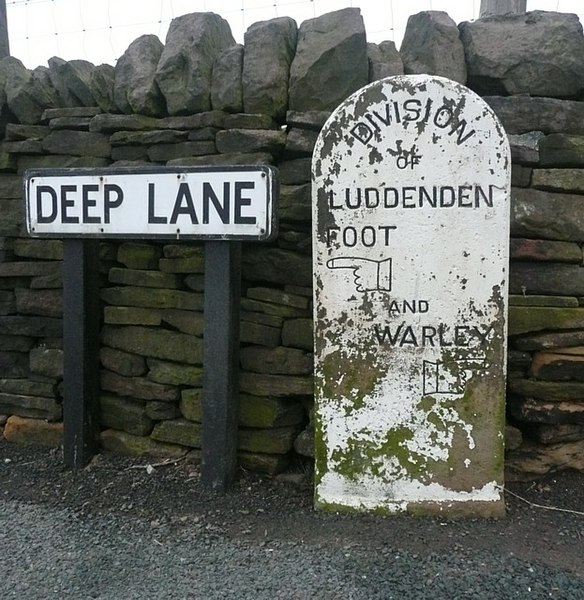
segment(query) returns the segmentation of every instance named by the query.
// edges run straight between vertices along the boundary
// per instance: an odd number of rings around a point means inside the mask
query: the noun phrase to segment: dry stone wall
[[[541,12],[489,18],[458,26],[443,12],[425,12],[411,17],[400,53],[392,42],[368,44],[359,9],[346,9],[298,24],[284,17],[251,26],[242,45],[236,44],[224,19],[211,13],[198,13],[174,19],[164,45],[154,36],[142,36],[132,43],[115,67],[52,58],[47,66],[28,71],[15,57],[0,61],[0,415],[0,428],[8,440],[56,445],[62,440],[62,242],[28,238],[23,227],[22,176],[26,168],[158,165],[274,164],[280,171],[279,236],[271,244],[249,244],[244,248],[241,311],[241,397],[239,455],[242,466],[272,473],[282,470],[294,456],[312,456],[312,374],[311,155],[317,135],[332,110],[352,92],[378,78],[406,73],[426,73],[451,77],[482,94],[501,119],[511,141],[513,164],[509,334],[508,475],[530,477],[556,468],[584,468],[584,72],[584,37],[577,16]],[[100,359],[102,446],[118,452],[177,457],[188,453],[197,459],[201,435],[201,410],[204,247],[199,243],[133,241],[102,243],[100,269],[102,324]]]

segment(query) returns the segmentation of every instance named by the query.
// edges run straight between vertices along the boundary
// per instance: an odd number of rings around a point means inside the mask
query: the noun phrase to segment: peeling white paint
[[[315,358],[317,429],[317,502],[356,508],[400,507],[413,502],[494,500],[494,488],[488,484],[502,476],[501,414],[504,396],[510,160],[509,145],[499,122],[484,101],[464,87],[442,78],[425,76],[402,76],[379,81],[357,92],[335,111],[319,136],[313,160],[315,331]]]
[[[410,503],[415,502],[430,502],[445,505],[444,513],[448,513],[448,504],[463,502],[501,502],[501,493],[499,484],[495,481],[486,482],[481,488],[477,488],[467,492],[455,492],[435,483],[424,485],[416,481],[400,482],[399,495],[394,487],[381,482],[378,478],[369,477],[365,475],[354,481],[348,481],[336,473],[328,471],[321,481],[321,488],[320,493],[327,498],[330,503],[342,506],[352,506],[359,509],[374,510],[381,508],[391,512],[406,512]]]

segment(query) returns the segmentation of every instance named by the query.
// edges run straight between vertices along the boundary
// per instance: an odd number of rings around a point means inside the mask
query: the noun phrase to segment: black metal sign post
[[[63,405],[64,447],[64,461],[66,465],[75,468],[83,468],[96,451],[98,444],[99,420],[99,365],[98,361],[99,333],[99,241],[94,239],[64,239],[63,285],[64,394]]]
[[[239,315],[241,276],[241,244],[237,242],[211,241],[205,243],[205,293],[204,316],[204,370],[203,393],[202,466],[201,474],[204,485],[217,492],[224,493],[234,478],[237,462],[237,432],[239,401]]]
[[[276,234],[275,205],[277,192],[277,172],[271,166],[244,166],[184,168],[46,169],[30,170],[25,174],[24,191],[27,230],[32,237],[64,237],[64,438],[65,464],[75,468],[84,467],[97,448],[99,425],[99,285],[99,240],[109,238],[196,240],[205,241],[205,296],[202,479],[206,486],[223,493],[233,480],[236,464],[238,408],[239,312],[241,277],[241,241],[268,241]]]

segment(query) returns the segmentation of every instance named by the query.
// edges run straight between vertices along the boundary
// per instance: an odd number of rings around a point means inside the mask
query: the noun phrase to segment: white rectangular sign
[[[124,237],[194,239],[266,240],[274,235],[274,204],[276,193],[276,170],[267,166],[136,169],[132,168],[104,169],[42,169],[26,171],[24,179],[26,224],[29,235],[36,237],[97,237],[101,238]]]

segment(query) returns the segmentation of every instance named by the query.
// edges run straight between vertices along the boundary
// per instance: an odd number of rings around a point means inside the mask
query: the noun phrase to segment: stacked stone
[[[163,165],[183,166],[277,164],[281,185],[278,211],[279,237],[270,244],[246,244],[243,250],[243,289],[241,305],[241,378],[239,457],[243,467],[275,473],[286,466],[295,445],[300,453],[312,455],[310,418],[312,396],[311,211],[310,199],[311,153],[320,129],[336,105],[371,78],[404,72],[393,43],[367,46],[363,22],[357,9],[347,9],[297,25],[290,17],[255,24],[245,33],[245,46],[235,44],[226,21],[210,13],[188,15],[173,20],[165,46],[154,36],[143,36],[132,43],[115,67],[51,58],[48,67],[29,71],[13,57],[0,63],[0,123],[5,134],[0,151],[0,259],[1,332],[0,424],[7,439],[52,444],[61,442],[62,354],[62,241],[32,240],[24,232],[21,194],[22,176],[27,168]],[[119,452],[177,457],[200,448],[202,412],[203,244],[128,242],[102,244],[100,269],[103,316],[100,357],[102,445]],[[331,65],[329,56],[337,51],[345,58]]]
[[[510,351],[508,404],[511,418],[524,434],[525,442],[509,455],[508,468],[509,476],[541,474],[556,468],[584,468],[584,257],[584,170],[583,103],[541,98],[538,122],[526,123],[511,117],[506,124],[518,134],[510,136],[517,166],[514,173],[513,216],[511,247],[509,342]],[[496,99],[511,108],[512,99]],[[556,124],[565,114],[560,133]]]
[[[513,158],[512,241],[510,335],[510,417],[523,433],[509,457],[510,468],[535,474],[561,465],[584,468],[583,376],[584,316],[582,284],[584,125],[584,37],[576,16],[540,12],[484,19],[458,26],[444,13],[431,11],[411,16],[399,54],[392,42],[368,45],[359,9],[346,9],[297,24],[285,17],[252,25],[241,45],[235,43],[226,21],[211,13],[198,13],[174,19],[164,45],[154,36],[143,36],[132,43],[115,67],[51,58],[48,66],[29,71],[14,57],[0,61],[0,328],[0,425],[8,439],[54,443],[60,440],[62,381],[62,244],[57,240],[30,240],[23,229],[22,176],[27,168],[175,165],[273,164],[279,168],[279,236],[268,244],[244,244],[241,313],[241,368],[240,461],[248,467],[273,472],[282,469],[293,453],[312,455],[311,200],[311,153],[319,131],[335,106],[369,81],[404,73],[425,73],[452,78],[485,95],[510,135]],[[103,315],[101,358],[101,412],[103,445],[121,452],[178,456],[200,447],[202,362],[203,246],[179,241],[163,243],[130,241],[102,244],[101,267]]]
[[[556,469],[584,469],[584,199],[584,102],[573,99],[581,98],[584,90],[584,40],[580,23],[575,15],[535,12],[524,15],[488,18],[461,26],[461,36],[466,52],[469,85],[482,94],[500,118],[509,136],[513,161],[511,213],[508,418],[518,429],[510,428],[507,443],[507,477],[529,478]]]
[[[409,18],[400,53],[406,74],[425,73],[444,76],[464,84],[484,96],[502,122],[510,138],[513,164],[512,174],[508,417],[511,424],[507,431],[507,469],[509,477],[532,477],[559,468],[584,469],[584,264],[584,170],[584,104],[581,100],[584,90],[584,39],[577,15],[537,12],[486,18],[458,26],[444,13],[430,10]]]

